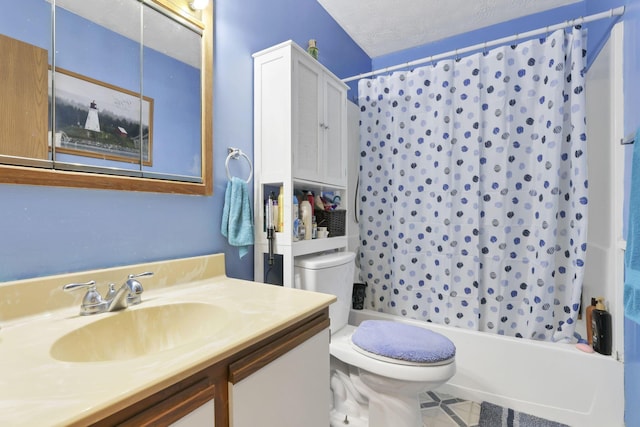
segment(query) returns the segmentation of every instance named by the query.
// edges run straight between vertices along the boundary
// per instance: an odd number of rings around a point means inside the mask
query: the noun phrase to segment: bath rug
[[[565,424],[559,423],[516,411],[486,402],[482,402],[481,405],[479,422],[478,427],[570,427]]]

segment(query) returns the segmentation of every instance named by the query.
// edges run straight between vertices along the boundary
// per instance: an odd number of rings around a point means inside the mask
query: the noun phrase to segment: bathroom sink
[[[126,360],[153,354],[185,345],[199,342],[206,343],[229,322],[229,313],[223,308],[215,305],[203,303],[176,303],[163,305],[144,307],[138,306],[108,315],[72,331],[55,341],[51,348],[51,356],[57,360],[69,362],[94,362]]]

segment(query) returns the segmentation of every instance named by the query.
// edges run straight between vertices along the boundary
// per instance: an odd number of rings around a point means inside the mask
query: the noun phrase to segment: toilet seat
[[[360,347],[352,342],[353,348],[358,352],[368,357],[382,361],[386,363],[390,363],[394,364],[410,366],[421,367],[426,367],[444,365],[451,363],[455,356],[440,361],[434,362],[416,362],[398,359],[393,358],[384,356],[374,353],[368,351]]]
[[[358,327],[351,338],[357,350],[371,357],[378,358],[387,362],[423,366],[431,366],[446,363],[455,356],[456,348],[452,341],[441,334],[425,328],[403,323],[386,320],[365,320]]]
[[[395,360],[387,361],[365,355],[362,351],[357,351],[351,341],[351,336],[355,331],[357,327],[350,325],[346,325],[335,333],[331,335],[330,350],[330,354],[345,363],[368,371],[381,376],[406,381],[432,381],[440,379],[445,382],[455,374],[455,356],[438,364],[400,364]]]

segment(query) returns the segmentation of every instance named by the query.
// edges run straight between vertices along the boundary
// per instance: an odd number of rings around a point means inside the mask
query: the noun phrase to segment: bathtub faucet
[[[80,315],[88,315],[120,310],[141,303],[141,295],[144,290],[140,282],[136,279],[140,277],[152,276],[153,272],[146,272],[137,274],[130,274],[124,284],[118,289],[115,288],[115,284],[111,283],[107,292],[104,298],[99,294],[96,288],[96,284],[94,280],[83,283],[71,283],[63,286],[63,291],[69,291],[81,288],[87,288],[87,292],[83,299],[80,310]]]

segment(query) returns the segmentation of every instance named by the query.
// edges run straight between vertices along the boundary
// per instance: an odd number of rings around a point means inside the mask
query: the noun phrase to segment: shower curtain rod
[[[342,79],[344,83],[388,72],[433,62],[442,59],[466,53],[504,44],[509,42],[527,38],[577,25],[611,17],[624,15],[625,7],[621,6],[610,10],[566,21],[562,23],[553,25],[487,42],[481,43],[463,48],[411,61],[401,64],[384,68]]]

